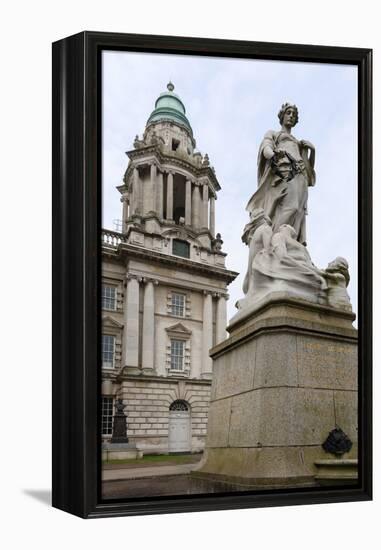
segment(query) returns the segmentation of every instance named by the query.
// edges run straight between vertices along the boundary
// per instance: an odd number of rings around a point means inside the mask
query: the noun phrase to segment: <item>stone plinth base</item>
[[[357,331],[351,326],[355,316],[349,312],[278,295],[245,314],[241,313],[228,328],[230,338],[211,349],[214,366],[205,457],[199,470],[199,474],[215,476],[232,482],[271,486],[292,486],[317,484],[315,477],[318,473],[317,461],[334,457],[323,450],[322,445],[331,430],[339,426],[353,442],[352,450],[343,458],[357,459]]]
[[[354,459],[327,459],[315,461],[315,465],[317,469],[317,473],[315,477],[316,481],[321,485],[339,485],[355,483],[358,478],[358,460]]]
[[[104,461],[119,460],[132,459],[143,458],[143,452],[137,449],[136,445],[133,443],[122,444],[112,443],[107,443],[102,445],[102,460]]]

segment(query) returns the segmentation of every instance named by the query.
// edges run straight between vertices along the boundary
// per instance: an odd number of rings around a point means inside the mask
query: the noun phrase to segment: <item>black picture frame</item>
[[[82,32],[53,44],[53,351],[53,506],[84,518],[213,510],[368,500],[372,497],[372,50],[366,49],[161,36],[91,32]],[[100,337],[99,293],[100,275],[101,166],[100,55],[104,49],[255,59],[350,64],[358,66],[358,209],[359,261],[358,276],[359,394],[359,481],[357,485],[332,489],[287,489],[223,495],[182,496],[136,499],[132,501],[102,501],[100,495],[100,463],[99,415],[100,375],[99,371]]]

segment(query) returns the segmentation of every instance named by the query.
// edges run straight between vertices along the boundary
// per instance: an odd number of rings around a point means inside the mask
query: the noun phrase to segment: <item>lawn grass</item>
[[[102,462],[105,464],[136,464],[136,465],[153,463],[170,462],[174,464],[181,464],[185,463],[192,462],[192,458],[196,455],[170,455],[167,454],[163,455],[146,455],[139,459],[114,459]]]

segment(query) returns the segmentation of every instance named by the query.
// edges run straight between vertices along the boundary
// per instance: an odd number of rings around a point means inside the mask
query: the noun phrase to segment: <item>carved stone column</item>
[[[142,367],[143,371],[153,372],[154,364],[154,291],[154,283],[150,278],[145,281],[143,311],[143,332],[142,355]]]
[[[157,188],[156,190],[157,184],[157,168],[155,163],[150,164],[150,183],[147,195],[147,212],[156,212],[156,198]]]
[[[143,205],[142,186],[140,180],[138,168],[134,168],[133,172],[132,191],[133,189],[132,207],[129,215],[133,215],[138,213],[142,214],[143,210]]]
[[[192,195],[191,197],[192,191],[192,182],[189,180],[186,181],[185,196],[185,225],[191,226],[191,209]]]
[[[139,281],[137,277],[129,275],[127,279],[127,284],[124,314],[124,352],[125,358],[124,362],[125,366],[130,367],[138,368],[139,364]]]
[[[208,379],[212,377],[212,360],[209,356],[209,351],[213,345],[213,325],[212,302],[212,296],[210,292],[204,290],[203,317],[203,323],[202,346],[202,370],[201,377]]]
[[[129,197],[128,193],[124,193],[120,199],[122,203],[122,233],[126,232],[126,225],[129,215]]]
[[[130,214],[131,216],[135,214],[136,210],[138,207],[138,181],[139,177],[137,168],[133,168],[132,180],[130,186]]]
[[[202,227],[207,228],[208,228],[208,207],[209,193],[209,189],[207,184],[203,184],[203,193],[202,214]]]
[[[192,217],[192,225],[196,230],[200,228],[200,205],[201,201],[200,196],[200,191],[199,187],[196,183],[193,187],[192,196],[192,205],[191,209]]]
[[[167,220],[173,220],[173,173],[169,171],[167,178],[167,211],[166,216]]]
[[[227,336],[226,330],[227,322],[227,306],[226,302],[228,297],[224,295],[219,295],[217,298],[216,324],[216,344],[217,344],[225,340]]]
[[[163,173],[159,172],[157,176],[156,189],[156,211],[159,218],[162,219],[163,217]]]
[[[215,237],[215,198],[213,194],[210,199],[210,212],[209,229],[212,235],[212,237]]]

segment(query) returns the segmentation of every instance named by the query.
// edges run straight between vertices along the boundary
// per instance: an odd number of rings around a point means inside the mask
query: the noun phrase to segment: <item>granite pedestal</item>
[[[137,459],[143,457],[143,452],[137,449],[136,445],[133,443],[106,443],[102,445],[102,460],[107,461],[116,460]]]
[[[355,315],[351,312],[296,299],[284,293],[271,295],[254,307],[240,311],[231,321],[228,328],[230,338],[211,349],[213,377],[205,457],[197,475],[248,485],[275,487],[313,486],[319,483],[323,461],[329,459],[331,476],[340,477],[340,468],[351,464],[351,479],[355,480],[355,468],[357,456],[357,390],[358,378],[357,331],[352,325]],[[353,441],[351,451],[339,457],[324,451],[322,445],[334,427],[339,427]]]

